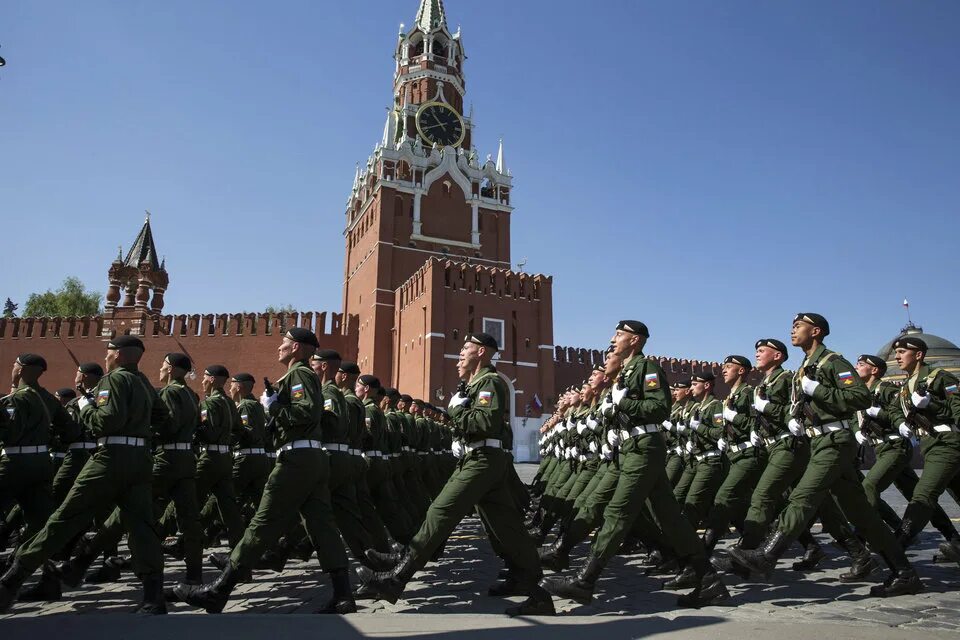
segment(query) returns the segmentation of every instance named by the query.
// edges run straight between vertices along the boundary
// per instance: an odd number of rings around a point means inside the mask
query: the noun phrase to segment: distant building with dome
[[[930,367],[941,368],[960,376],[960,347],[945,338],[924,332],[922,327],[917,326],[910,321],[898,335],[881,347],[876,355],[884,358],[888,365],[888,370],[884,379],[896,382],[901,382],[906,379],[906,374],[897,366],[893,345],[896,340],[907,335],[919,338],[927,344],[928,350],[926,354],[925,361]]]

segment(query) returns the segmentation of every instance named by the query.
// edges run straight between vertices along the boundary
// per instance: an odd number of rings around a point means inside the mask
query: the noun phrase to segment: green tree
[[[291,305],[286,305],[278,306],[268,305],[264,311],[264,313],[273,315],[281,313],[289,314],[297,311],[296,308]]]
[[[16,304],[8,297],[4,305],[3,316],[5,318],[12,318],[16,317],[16,310],[20,306]]]
[[[86,290],[82,282],[77,277],[66,277],[60,288],[55,291],[48,290],[43,293],[33,293],[27,299],[24,315],[28,317],[47,317],[96,315],[102,312],[100,304],[102,296],[100,292]]]

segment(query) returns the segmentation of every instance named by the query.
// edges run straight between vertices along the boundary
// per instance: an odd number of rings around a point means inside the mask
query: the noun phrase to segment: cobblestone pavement
[[[395,605],[363,602],[361,613],[348,617],[274,614],[311,614],[330,594],[328,581],[315,562],[292,561],[282,574],[258,571],[254,582],[238,586],[223,616],[209,616],[179,604],[170,605],[171,617],[143,618],[127,614],[140,594],[139,585],[131,574],[107,589],[93,584],[66,592],[62,601],[40,605],[17,604],[12,615],[0,616],[0,632],[7,637],[69,632],[71,639],[109,634],[168,637],[176,633],[217,633],[252,637],[279,632],[319,632],[350,636],[402,637],[413,635],[457,635],[458,640],[474,640],[463,634],[503,636],[502,632],[547,635],[551,638],[573,638],[587,628],[617,638],[631,638],[663,633],[684,635],[708,626],[710,635],[742,639],[744,633],[776,633],[786,638],[809,638],[812,632],[831,634],[834,638],[901,637],[920,631],[929,635],[956,638],[960,628],[960,566],[932,563],[932,557],[941,536],[929,527],[911,556],[927,587],[920,595],[883,600],[868,597],[869,583],[844,585],[836,577],[848,567],[848,559],[832,546],[823,546],[830,556],[817,573],[801,574],[789,569],[789,557],[782,561],[775,577],[777,584],[728,582],[733,596],[729,605],[682,612],[673,608],[676,594],[659,590],[661,581],[641,575],[636,557],[616,558],[600,580],[595,603],[585,607],[569,601],[556,601],[560,617],[514,620],[501,615],[509,601],[486,596],[486,588],[494,582],[501,565],[493,555],[476,518],[469,518],[456,530],[440,563],[430,564],[409,586],[404,599]],[[906,503],[894,490],[883,495],[901,514]],[[954,521],[960,521],[960,508],[948,497],[941,501]],[[167,571],[168,579],[183,575],[182,562],[170,562]],[[518,465],[521,476],[527,481],[535,471],[534,465]],[[211,581],[216,571],[208,566],[205,578]],[[586,550],[585,544],[574,555],[581,558]]]

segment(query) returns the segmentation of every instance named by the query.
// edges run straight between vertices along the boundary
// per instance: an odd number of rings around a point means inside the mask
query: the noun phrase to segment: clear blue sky
[[[452,30],[461,23],[467,55],[467,100],[475,105],[477,149],[484,158],[504,136],[507,163],[514,175],[513,256],[528,259],[527,269],[554,275],[555,343],[601,347],[619,318],[641,318],[651,326],[650,353],[717,359],[730,352],[750,353],[758,336],[786,337],[794,311],[820,311],[835,325],[831,343],[851,357],[879,347],[904,324],[903,296],[927,330],[960,341],[957,287],[960,185],[960,3],[952,1],[585,1],[445,0]],[[73,274],[101,292],[118,243],[128,247],[149,208],[159,249],[172,273],[167,312],[259,311],[269,304],[338,311],[342,303],[344,207],[357,161],[365,161],[381,134],[394,66],[392,54],[399,23],[412,24],[418,0],[220,2],[184,0],[92,2],[7,0],[0,24],[0,52],[9,64],[0,71],[0,209],[4,222],[0,295],[19,302]]]

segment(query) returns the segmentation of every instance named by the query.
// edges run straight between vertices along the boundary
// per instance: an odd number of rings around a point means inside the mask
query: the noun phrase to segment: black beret
[[[411,396],[407,394],[400,394],[400,399],[408,404],[412,402],[412,396]]]
[[[47,362],[42,356],[31,353],[25,353],[18,356],[17,361],[21,366],[30,367],[39,367],[43,371],[47,371]]]
[[[829,335],[830,331],[829,324],[825,317],[819,314],[813,313],[798,313],[794,318],[793,322],[802,321],[820,328],[823,336]]]
[[[696,382],[711,382],[715,380],[715,376],[711,371],[707,371],[702,373],[696,374],[691,375],[691,381]]]
[[[623,320],[618,323],[616,329],[619,330],[624,331],[649,338],[650,335],[647,326],[642,322],[634,320]]]
[[[392,399],[399,399],[400,395],[399,391],[395,388],[390,387],[384,390],[386,396]]]
[[[477,344],[495,350],[499,350],[499,346],[495,338],[489,334],[481,332],[468,334],[466,341],[468,342]]]
[[[340,363],[339,371],[348,374],[354,375],[358,375],[361,373],[359,368],[357,364],[353,362],[345,361]]]
[[[928,348],[926,342],[919,338],[914,336],[902,336],[896,340],[893,344],[894,349],[900,348],[919,351],[926,353]]]
[[[605,371],[605,366],[601,364],[600,364],[593,366],[593,371],[597,371],[601,372]]]
[[[172,366],[186,371],[190,371],[193,365],[191,360],[186,354],[175,352],[165,355],[165,360]]]
[[[69,388],[61,388],[56,391],[55,395],[62,400],[65,399],[72,399],[76,397],[76,390]]]
[[[788,360],[789,354],[786,345],[780,340],[772,338],[764,338],[757,341],[755,345],[755,349],[759,349],[761,347],[766,347],[771,348],[780,352],[783,354],[783,361]]]
[[[733,363],[743,367],[748,370],[752,369],[752,364],[750,360],[744,356],[740,355],[729,355],[724,360],[723,364]]]
[[[380,382],[378,378],[370,374],[364,374],[359,377],[358,380],[362,385],[368,386],[375,389],[381,386]]]
[[[87,363],[83,363],[79,365],[78,369],[81,373],[89,375],[93,375],[102,377],[104,373],[102,366],[100,364],[93,362],[89,362]]]
[[[143,342],[138,337],[130,335],[119,335],[110,340],[107,347],[109,349],[118,349],[130,347],[139,349],[143,351],[145,348]]]
[[[879,375],[884,375],[888,367],[886,362],[881,357],[870,354],[863,354],[858,357],[858,362],[864,362],[879,369]]]
[[[237,382],[244,383],[255,383],[255,379],[253,375],[245,372],[241,372],[236,374],[232,376],[232,380]]]
[[[229,372],[225,366],[221,365],[210,365],[205,368],[204,372],[208,375],[215,377],[220,377],[229,378],[230,376]]]
[[[425,405],[424,401],[420,399],[416,399],[416,398],[412,400],[412,404],[416,404],[421,406],[421,407]]]
[[[690,388],[691,384],[691,380],[689,378],[686,378],[675,381],[671,386],[671,388],[682,389]]]
[[[298,327],[294,327],[287,330],[285,337],[286,337],[295,342],[309,345],[319,349],[319,342],[315,333],[305,328]]]
[[[326,361],[341,361],[342,359],[340,355],[337,351],[329,349],[321,349],[311,356],[311,360]]]

